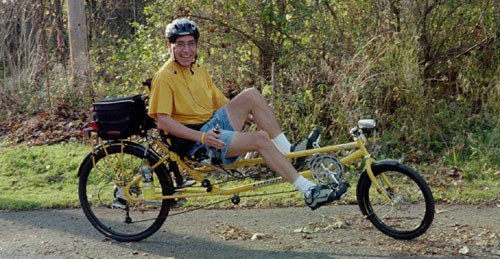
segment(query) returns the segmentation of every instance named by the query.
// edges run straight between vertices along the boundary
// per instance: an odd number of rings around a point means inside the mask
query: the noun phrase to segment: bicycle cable
[[[290,191],[285,191],[270,193],[257,194],[249,195],[239,196],[242,197],[257,197],[261,196],[274,195],[288,193],[295,192],[298,190],[288,190]]]
[[[158,219],[166,218],[170,216],[171,217],[189,212],[190,212],[201,209],[227,201],[225,198],[224,200],[222,200],[205,205],[201,206],[195,208],[182,211],[176,213],[161,217],[154,218],[141,220],[132,222],[130,223],[138,223],[143,222],[150,221]]]

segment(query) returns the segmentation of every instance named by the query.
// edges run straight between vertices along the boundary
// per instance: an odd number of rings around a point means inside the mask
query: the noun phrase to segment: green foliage
[[[133,94],[138,92],[142,92],[142,82],[152,77],[161,64],[162,60],[166,60],[168,57],[166,47],[161,48],[164,42],[161,35],[156,35],[159,29],[155,27],[149,27],[135,23],[131,24],[137,28],[137,34],[131,39],[120,37],[116,34],[101,44],[108,45],[110,40],[116,48],[111,50],[104,47],[98,47],[93,50],[92,56],[97,64],[94,68],[98,76],[98,80],[94,85],[103,96],[110,97],[123,96]]]
[[[272,105],[284,130],[292,140],[297,141],[310,131],[313,125],[324,126],[324,142],[339,142],[347,140],[347,130],[362,118],[373,118],[377,120],[383,143],[380,154],[385,157],[408,158],[416,162],[427,162],[441,159],[468,162],[464,149],[491,144],[483,142],[489,140],[478,136],[499,131],[500,93],[500,50],[499,46],[500,2],[495,0],[477,1],[386,1],[374,0],[352,1],[311,0],[207,1],[203,0],[173,1],[148,0],[134,2],[134,18],[130,16],[130,6],[115,5],[113,12],[124,14],[112,26],[98,20],[105,12],[94,13],[88,10],[91,23],[91,54],[94,71],[93,82],[99,97],[116,97],[142,92],[141,82],[153,75],[168,58],[163,31],[167,23],[176,18],[188,17],[196,21],[201,31],[198,59],[207,66],[214,81],[230,98],[249,86],[261,90]],[[48,94],[44,92],[42,74],[38,73],[36,83],[30,82],[33,76],[14,75],[0,64],[1,71],[5,71],[0,96],[13,97],[3,103],[12,103],[13,111],[29,112],[46,108]],[[53,47],[51,54],[50,70],[51,96],[75,106],[85,106],[83,94],[71,87],[68,70]],[[459,142],[468,138],[476,146],[466,145],[457,153]],[[103,1],[91,1],[94,8],[105,6]],[[47,33],[58,31],[52,28]]]

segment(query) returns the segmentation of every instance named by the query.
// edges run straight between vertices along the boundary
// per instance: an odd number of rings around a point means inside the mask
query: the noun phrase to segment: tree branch
[[[339,34],[342,44],[342,46],[345,46],[345,40],[344,33],[341,26],[336,14],[333,9],[330,5],[328,1],[324,1],[325,5],[334,19],[335,21],[335,23],[340,35]]]

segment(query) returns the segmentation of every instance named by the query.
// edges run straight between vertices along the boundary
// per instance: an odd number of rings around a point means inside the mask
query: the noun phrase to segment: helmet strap
[[[190,66],[190,71],[193,76],[194,74],[194,72],[192,68],[195,63],[196,63],[198,55],[196,54],[194,59]],[[174,62],[176,62],[179,66],[183,66],[176,60],[175,55],[174,53],[171,53],[171,57]]]
[[[192,75],[194,75],[194,72],[192,68],[195,63],[196,63],[197,59],[197,54],[196,54],[194,59],[192,63],[191,62],[190,70]]]

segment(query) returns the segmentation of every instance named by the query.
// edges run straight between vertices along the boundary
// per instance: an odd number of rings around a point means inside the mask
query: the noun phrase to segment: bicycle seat
[[[374,128],[376,127],[376,123],[375,120],[371,119],[363,119],[358,121],[358,127],[361,129],[369,129]]]

